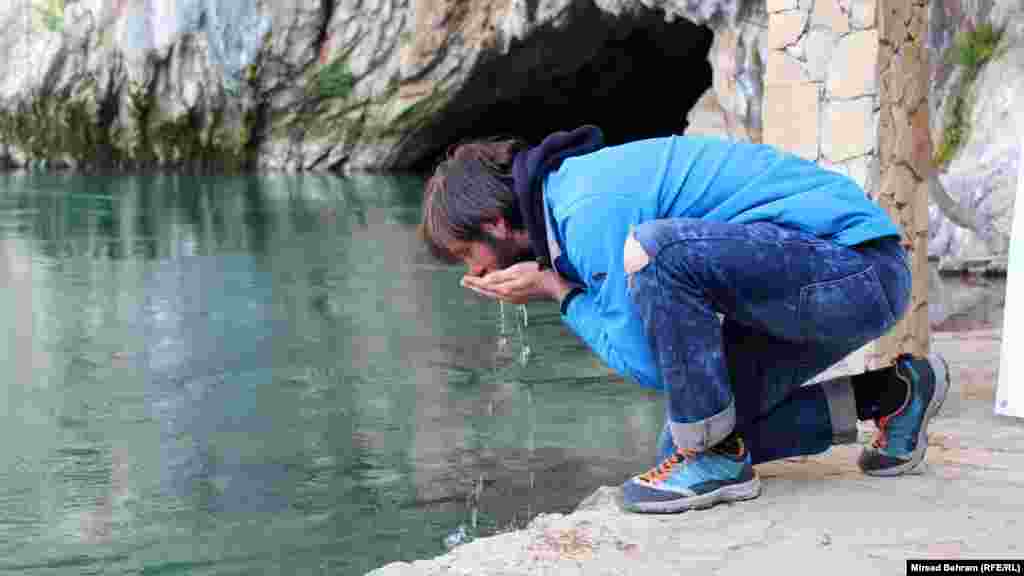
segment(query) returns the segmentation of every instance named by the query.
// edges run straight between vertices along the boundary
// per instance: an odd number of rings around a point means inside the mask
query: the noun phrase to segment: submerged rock
[[[444,540],[445,549],[451,549],[468,541],[469,539],[469,535],[464,525],[460,525],[457,530],[448,535]]]

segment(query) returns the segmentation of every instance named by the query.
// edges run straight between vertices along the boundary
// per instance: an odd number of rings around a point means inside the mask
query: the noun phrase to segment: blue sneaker
[[[930,420],[936,415],[945,399],[950,385],[948,366],[941,356],[933,354],[926,359],[904,355],[896,360],[896,376],[907,383],[908,393],[903,406],[892,414],[875,420],[878,430],[870,446],[863,450],[858,460],[858,465],[865,474],[877,476],[894,476],[912,471],[922,462],[927,448],[927,427]]]
[[[674,453],[650,471],[632,478],[622,485],[623,504],[626,509],[636,512],[649,513],[674,513],[686,510],[708,508],[717,503],[753,499],[760,495],[760,481],[751,464],[751,459],[740,438],[736,437],[734,442],[724,442],[688,460],[678,453]]]

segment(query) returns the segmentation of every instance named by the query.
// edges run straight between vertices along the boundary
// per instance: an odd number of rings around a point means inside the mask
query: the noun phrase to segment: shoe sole
[[[753,478],[746,482],[726,485],[707,493],[694,496],[686,496],[675,500],[652,502],[639,502],[623,505],[629,511],[644,513],[676,513],[694,509],[707,509],[719,503],[740,501],[754,499],[760,495],[761,486],[759,477],[755,471]]]
[[[916,446],[909,460],[905,463],[888,468],[875,470],[864,470],[865,474],[873,476],[895,476],[905,474],[912,471],[920,465],[927,450],[927,427],[931,420],[939,411],[946,398],[951,383],[947,361],[941,356],[936,354],[929,354],[929,362],[935,375],[935,388],[924,417],[919,431]]]

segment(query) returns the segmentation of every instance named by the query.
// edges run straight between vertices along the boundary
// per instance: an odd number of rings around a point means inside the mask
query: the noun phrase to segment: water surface
[[[0,574],[360,574],[394,560],[409,560],[441,554],[446,537],[461,528],[480,535],[522,524],[539,511],[567,511],[599,485],[617,483],[648,465],[662,409],[658,397],[610,375],[561,323],[554,304],[531,304],[527,313],[483,299],[457,286],[461,270],[431,263],[415,234],[421,183],[414,178],[299,176],[194,177],[163,175],[108,177],[0,173],[0,366],[0,437]]]

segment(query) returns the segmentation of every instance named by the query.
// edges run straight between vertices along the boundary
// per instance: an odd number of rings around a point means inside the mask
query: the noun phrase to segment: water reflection
[[[439,554],[445,536],[463,524],[479,534],[522,522],[541,510],[567,510],[599,484],[615,482],[647,462],[661,409],[658,399],[611,377],[561,324],[554,306],[531,306],[528,318],[516,307],[501,308],[458,287],[459,270],[432,263],[414,233],[421,183],[414,178],[338,178],[312,175],[215,178],[163,175],[110,178],[32,174],[0,174],[0,238],[6,366],[1,433],[25,442],[0,457],[0,567],[19,573],[58,573],[70,566],[111,574],[155,570],[188,573],[236,573],[254,565],[263,571],[359,573],[389,561]]]
[[[0,382],[0,434],[15,441],[0,456],[0,569],[18,573],[136,573],[147,570],[175,573],[320,572],[359,573],[391,561],[441,553],[445,537],[464,525],[468,536],[522,524],[539,511],[566,511],[599,485],[616,483],[648,463],[663,409],[658,398],[611,376],[562,325],[555,306],[501,307],[458,287],[459,270],[432,263],[414,234],[421,182],[410,178],[296,176],[198,177],[159,175],[110,178],[31,174],[0,174],[0,274],[7,297],[0,300],[5,376]],[[970,298],[953,293],[941,279],[931,299],[937,328],[977,316],[999,326],[1000,286],[959,285]]]

